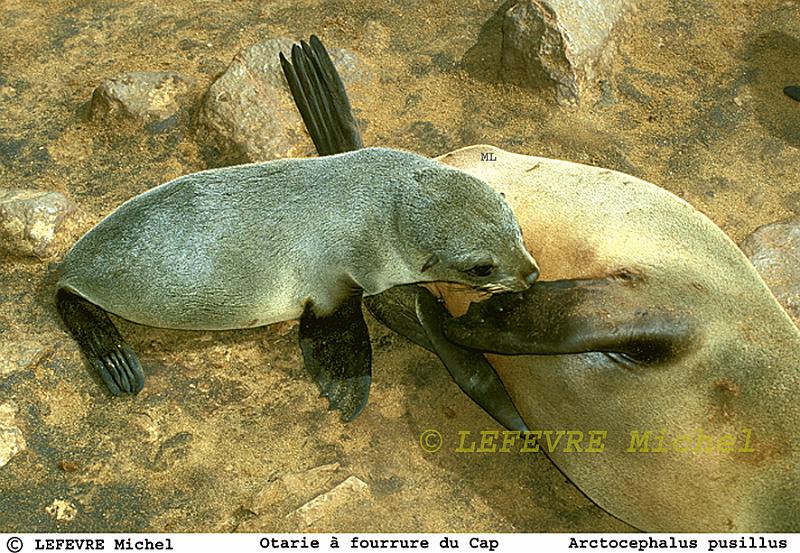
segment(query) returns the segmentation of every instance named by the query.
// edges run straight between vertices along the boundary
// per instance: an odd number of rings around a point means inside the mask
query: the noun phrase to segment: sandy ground
[[[511,2],[462,1],[350,2],[278,1],[194,2],[57,2],[4,0],[0,5],[0,186],[63,191],[85,214],[85,231],[123,201],[170,178],[214,165],[214,151],[195,141],[190,108],[169,128],[146,130],[135,124],[106,126],[86,121],[86,105],[99,81],[126,71],[170,69],[196,78],[202,92],[238,51],[268,37],[319,34],[327,44],[353,50],[378,73],[378,85],[351,89],[367,144],[409,149],[431,156],[474,143],[490,143],[511,151],[607,166],[659,184],[691,202],[738,241],[759,225],[800,213],[800,105],[782,95],[783,86],[800,83],[800,3],[796,1],[646,0],[624,31],[613,71],[599,103],[574,110],[557,107],[549,94],[503,84],[499,74],[499,16]],[[369,405],[355,423],[343,424],[327,408],[302,366],[295,329],[275,328],[219,333],[166,332],[121,322],[119,327],[147,366],[147,388],[135,398],[113,399],[85,363],[59,321],[52,302],[57,262],[0,261],[0,336],[14,359],[0,360],[0,401],[14,400],[27,449],[0,470],[0,531],[561,531],[625,531],[631,528],[595,507],[540,454],[453,454],[459,430],[498,429],[495,423],[464,396],[435,358],[370,320],[374,351],[374,382]],[[369,486],[309,525],[295,509],[353,475]],[[437,453],[424,452],[418,438],[427,428],[441,431],[446,445]]]

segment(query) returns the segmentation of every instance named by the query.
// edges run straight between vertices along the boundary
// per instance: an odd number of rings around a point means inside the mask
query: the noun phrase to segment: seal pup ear
[[[421,272],[424,273],[431,268],[437,264],[441,261],[440,257],[434,253],[428,259],[421,269]]]

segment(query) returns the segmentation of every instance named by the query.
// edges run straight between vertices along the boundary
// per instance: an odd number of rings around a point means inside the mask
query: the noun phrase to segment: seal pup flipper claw
[[[300,320],[300,343],[306,367],[320,387],[321,394],[329,400],[329,409],[341,411],[341,421],[348,422],[356,418],[367,403],[371,381],[371,346],[368,332],[361,308],[361,296],[360,292],[349,297],[331,314],[321,317],[314,314],[313,306],[308,303]]]
[[[691,346],[698,331],[690,315],[637,303],[637,295],[629,292],[635,281],[610,277],[604,279],[539,282],[522,293],[497,295],[483,302],[472,304],[464,316],[444,322],[444,333],[450,339],[462,345],[482,351],[505,354],[564,354],[598,352],[607,353],[613,360],[624,363],[653,363],[676,355]]]
[[[135,353],[124,341],[105,311],[88,301],[63,289],[59,289],[56,298],[56,306],[65,324],[78,343],[82,352],[87,359],[97,370],[110,391],[113,395],[136,394],[142,390],[144,383],[144,373]]]
[[[343,83],[324,46],[317,36],[311,35],[310,44],[303,41],[298,45],[292,47],[291,64],[281,52],[280,61],[294,100],[319,154],[324,156],[363,148],[363,142]]]
[[[462,348],[446,339],[442,328],[443,322],[451,317],[446,310],[426,288],[417,287],[416,303],[415,307],[417,316],[437,354],[452,376],[455,381],[464,392],[496,420],[506,428],[524,432],[528,430],[506,389],[495,370],[482,354]]]

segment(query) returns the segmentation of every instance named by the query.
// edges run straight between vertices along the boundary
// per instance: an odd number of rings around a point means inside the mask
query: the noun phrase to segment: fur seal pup
[[[369,339],[360,309],[361,295],[374,295],[399,284],[429,281],[447,281],[488,291],[526,289],[539,273],[536,264],[524,246],[520,227],[503,198],[479,179],[416,154],[381,148],[369,148],[313,159],[288,159],[202,171],[174,179],[126,202],[81,238],[65,257],[57,287],[57,307],[68,329],[113,394],[136,393],[143,388],[144,374],[134,352],[125,343],[106,313],[111,313],[137,323],[161,328],[215,330],[255,327],[300,317],[300,336],[306,364],[334,408],[340,409],[344,420],[354,419],[366,402],[371,378]],[[354,121],[348,105],[336,104],[338,116]]]
[[[487,182],[506,197],[527,236],[537,236],[527,246],[542,267],[541,280],[522,293],[500,294],[480,303],[448,284],[428,285],[450,311],[441,325],[447,338],[474,351],[495,352],[486,356],[498,373],[525,421],[532,428],[552,431],[561,441],[551,451],[541,439],[541,448],[578,488],[605,510],[638,528],[649,531],[778,532],[800,531],[800,401],[800,333],[745,256],[719,228],[689,204],[657,186],[615,171],[557,160],[515,154],[479,144],[437,158]],[[416,342],[428,324],[417,313],[441,307],[435,302],[424,302],[427,292],[416,286],[401,286],[368,299],[372,312]],[[601,447],[588,441],[591,435],[600,436]],[[489,152],[496,161],[480,161]]]

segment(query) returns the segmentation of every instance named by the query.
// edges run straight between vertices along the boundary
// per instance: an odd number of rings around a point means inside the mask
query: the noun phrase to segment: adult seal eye
[[[466,271],[469,275],[479,277],[486,277],[491,275],[494,270],[494,266],[490,264],[484,264],[482,265],[478,265],[469,269]]]

